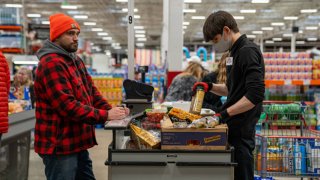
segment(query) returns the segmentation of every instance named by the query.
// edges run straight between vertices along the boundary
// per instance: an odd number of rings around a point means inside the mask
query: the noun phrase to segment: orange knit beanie
[[[78,23],[72,18],[64,14],[60,13],[59,13],[51,16],[50,17],[50,41],[54,41],[57,38],[62,34],[67,31],[71,29],[76,29],[80,30],[80,27]]]

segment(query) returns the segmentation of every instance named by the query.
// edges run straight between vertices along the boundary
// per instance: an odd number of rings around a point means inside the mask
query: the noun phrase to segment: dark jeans
[[[234,179],[237,180],[253,180],[254,178],[254,162],[253,151],[255,147],[255,137],[254,132],[252,133],[244,135],[243,134],[239,136],[229,136],[229,144],[235,148],[235,160],[238,164],[235,169],[234,175]]]
[[[92,162],[89,156],[89,153],[86,149],[85,151],[81,151],[81,152],[68,155],[40,155],[40,156],[43,160],[43,162],[45,166],[45,173],[47,180],[95,180],[95,178],[92,169]]]
[[[1,143],[2,133],[0,133],[0,146],[1,148]]]

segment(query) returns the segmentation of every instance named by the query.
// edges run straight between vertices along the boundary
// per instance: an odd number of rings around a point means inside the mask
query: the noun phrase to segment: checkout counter
[[[215,179],[220,180],[230,180],[234,179],[233,175],[236,164],[234,158],[234,151],[232,147],[227,150],[174,150],[152,149],[137,149],[130,147],[131,137],[131,132],[129,126],[131,122],[139,122],[144,115],[144,110],[153,106],[149,99],[145,101],[145,104],[138,104],[140,112],[138,113],[135,108],[135,104],[130,108],[135,110],[133,111],[133,115],[121,120],[106,122],[104,129],[112,131],[113,139],[112,143],[108,146],[108,157],[105,163],[108,168],[108,180],[151,180],[193,180],[197,179],[206,180],[211,180]],[[138,97],[141,92],[131,88],[131,92],[137,91],[135,92]],[[134,99],[138,98],[134,96],[128,96]],[[141,89],[146,89],[139,85]],[[143,96],[150,96],[148,95],[144,94]],[[125,91],[126,87],[124,83]]]
[[[29,158],[31,138],[31,132],[34,128],[36,119],[35,118],[35,109],[9,115],[9,132],[2,135],[0,151],[0,180],[27,180],[28,178]]]

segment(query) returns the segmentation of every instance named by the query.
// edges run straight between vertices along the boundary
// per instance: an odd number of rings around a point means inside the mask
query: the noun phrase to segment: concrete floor
[[[107,158],[108,148],[107,148],[110,143],[112,140],[111,131],[107,131],[102,129],[96,129],[96,134],[97,140],[99,145],[94,147],[89,150],[91,159],[92,159],[93,163],[93,168],[94,174],[97,180],[107,180],[108,170],[107,166],[104,165],[104,163]],[[43,180],[45,179],[44,170],[44,166],[42,162],[42,159],[35,153],[33,149],[31,149],[30,152],[29,173],[29,180]]]
[[[97,180],[108,180],[108,170],[107,166],[104,165],[104,163],[107,158],[108,148],[107,148],[110,143],[112,139],[111,131],[107,131],[102,129],[96,129],[96,134],[97,140],[99,145],[94,147],[89,150],[91,159],[92,159],[93,163],[93,169],[95,176]],[[44,170],[44,166],[40,157],[35,153],[33,149],[31,149],[30,152],[29,174],[29,180],[43,180],[45,179]],[[276,178],[276,180],[300,180],[300,178]]]

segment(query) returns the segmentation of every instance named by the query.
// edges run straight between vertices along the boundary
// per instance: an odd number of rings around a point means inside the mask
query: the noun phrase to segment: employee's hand
[[[226,111],[228,110],[224,110],[224,111],[219,112],[221,113],[217,113],[214,115],[217,119],[218,118],[220,124],[225,124],[226,122],[226,120],[229,116],[228,112]]]
[[[212,83],[204,82],[198,82],[194,84],[192,89],[195,94],[197,86],[202,86],[203,87],[205,92],[211,91],[211,90],[213,86],[213,84]]]
[[[108,120],[115,120],[122,119],[126,117],[126,109],[123,107],[115,107],[111,109],[108,112]]]

